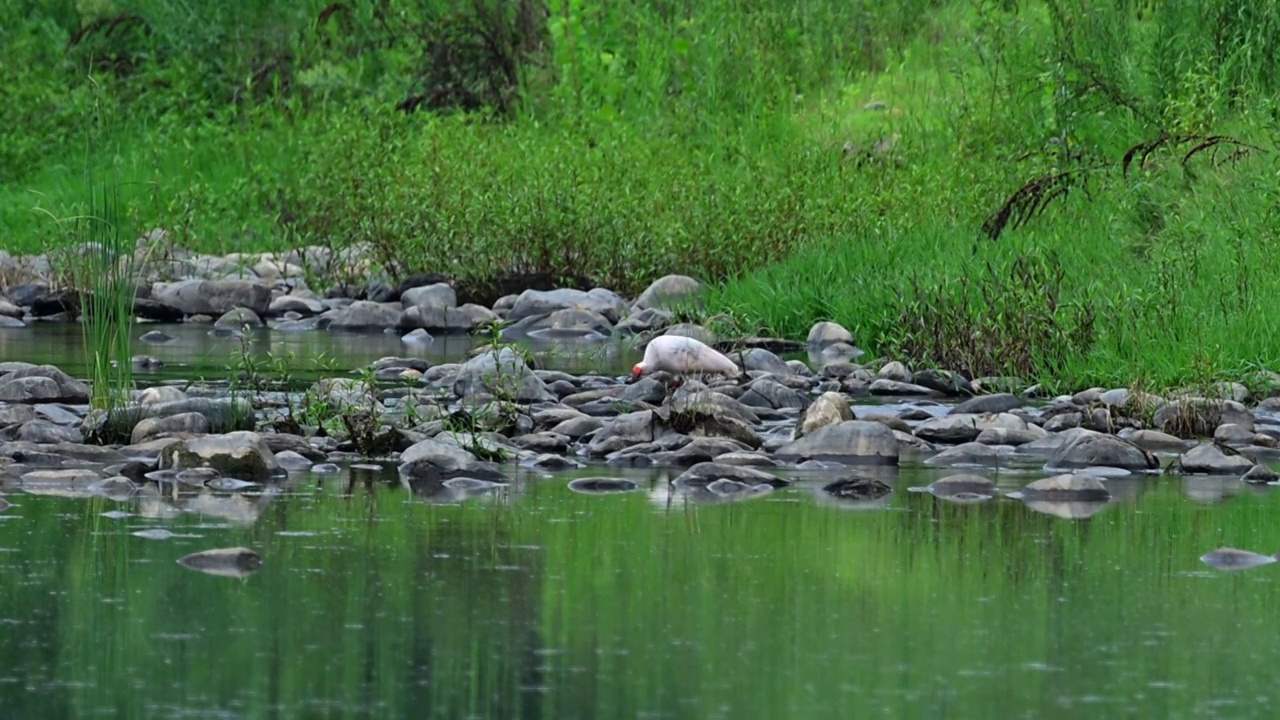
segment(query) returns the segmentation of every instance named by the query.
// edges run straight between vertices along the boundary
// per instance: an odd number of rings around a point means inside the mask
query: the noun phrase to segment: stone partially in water
[[[1073,439],[1061,446],[1051,454],[1045,466],[1046,470],[1080,469],[1098,466],[1116,467],[1138,472],[1158,469],[1160,465],[1154,455],[1132,443],[1114,436],[1087,430],[1079,430]]]
[[[878,499],[892,492],[892,488],[887,484],[879,480],[871,478],[862,478],[854,477],[833,482],[823,487],[823,492],[840,499],[861,501]]]
[[[1178,465],[1185,474],[1218,474],[1235,475],[1247,472],[1257,464],[1250,459],[1216,443],[1202,443],[1181,454],[1178,460]]]
[[[2,497],[0,497],[0,512],[4,511],[11,507],[10,503]]]
[[[225,492],[236,492],[259,486],[259,483],[250,482],[234,478],[222,477],[218,477],[209,481],[206,485],[209,489]]]
[[[575,479],[567,485],[571,491],[590,494],[602,494],[634,491],[638,489],[638,484],[631,480],[622,478],[591,477]]]
[[[271,450],[258,432],[237,431],[221,435],[214,435],[192,438],[164,450],[160,456],[160,469],[186,469],[198,467],[214,468],[224,475],[261,481],[271,478],[278,468]]]
[[[804,417],[797,423],[793,439],[799,439],[814,433],[819,429],[854,419],[854,411],[850,410],[848,398],[837,392],[824,392],[805,410]]]
[[[1202,555],[1200,560],[1207,565],[1216,569],[1229,571],[1249,569],[1277,562],[1277,557],[1233,548],[1221,548]]]
[[[892,430],[881,423],[853,420],[822,427],[817,430],[779,448],[775,454],[778,458],[790,460],[828,460],[858,463],[867,463],[896,465],[898,461],[898,444]]]
[[[0,402],[32,403],[47,402],[58,402],[72,404],[85,404],[89,402],[89,389],[86,384],[71,377],[57,367],[50,365],[38,365],[19,368],[0,376]]]
[[[1251,484],[1269,484],[1277,481],[1280,477],[1276,472],[1266,465],[1258,464],[1249,469],[1241,478],[1241,481]]]
[[[1101,502],[1110,500],[1112,494],[1097,477],[1086,474],[1061,474],[1032,482],[1021,489],[1021,496],[1024,501],[1060,502],[1079,501]]]
[[[177,562],[186,568],[213,575],[240,578],[246,577],[257,571],[261,566],[261,557],[251,550],[241,547],[208,550],[181,557]]]
[[[930,484],[926,489],[937,498],[949,498],[963,495],[970,499],[975,496],[990,498],[996,496],[996,487],[993,481],[983,476],[972,474],[957,474],[942,478]]]
[[[678,488],[689,487],[706,487],[717,480],[728,479],[753,487],[760,484],[767,484],[774,487],[783,487],[790,483],[766,472],[743,466],[736,466],[713,462],[702,462],[694,465],[673,480],[672,484]]]

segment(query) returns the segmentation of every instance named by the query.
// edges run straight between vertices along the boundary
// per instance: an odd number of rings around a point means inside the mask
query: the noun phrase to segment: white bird
[[[666,371],[679,376],[692,373],[738,375],[742,372],[738,366],[725,355],[696,339],[682,336],[663,335],[653,339],[646,347],[643,361],[634,366],[632,372],[633,379],[637,379],[646,373],[658,371]]]

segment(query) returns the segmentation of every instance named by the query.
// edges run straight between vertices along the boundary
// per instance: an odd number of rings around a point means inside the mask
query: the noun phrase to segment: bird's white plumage
[[[665,371],[680,375],[695,373],[718,373],[734,375],[741,373],[739,367],[726,356],[700,341],[690,337],[663,335],[654,339],[647,345],[642,363],[636,365],[636,374],[658,371]]]

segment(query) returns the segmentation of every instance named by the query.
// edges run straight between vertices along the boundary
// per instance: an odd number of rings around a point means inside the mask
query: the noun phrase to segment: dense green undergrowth
[[[366,247],[382,273],[441,272],[476,282],[511,273],[545,274],[565,283],[607,285],[632,294],[665,272],[687,272],[715,283],[707,311],[732,317],[743,329],[801,336],[819,318],[842,321],[868,350],[981,374],[1014,374],[1060,387],[1137,382],[1161,386],[1206,381],[1273,366],[1280,330],[1270,310],[1280,299],[1276,238],[1280,168],[1276,147],[1280,12],[1265,4],[1226,0],[1195,4],[1126,0],[811,2],[586,3],[575,0],[385,0],[338,3],[266,1],[203,8],[170,0],[25,0],[0,10],[5,54],[23,60],[0,68],[7,98],[0,108],[0,240],[7,251],[37,251],[67,241],[47,217],[73,214],[84,202],[84,157],[126,180],[129,218],[138,227],[165,227],[175,244],[207,252],[270,251],[312,244]],[[110,115],[109,136],[92,118]]]

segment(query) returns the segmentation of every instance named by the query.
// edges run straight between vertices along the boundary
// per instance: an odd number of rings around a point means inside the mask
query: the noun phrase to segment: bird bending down
[[[696,339],[682,336],[663,335],[652,340],[646,347],[643,360],[634,366],[631,373],[634,380],[649,372],[666,371],[678,376],[689,374],[722,374],[740,377],[742,370],[725,355]]]

